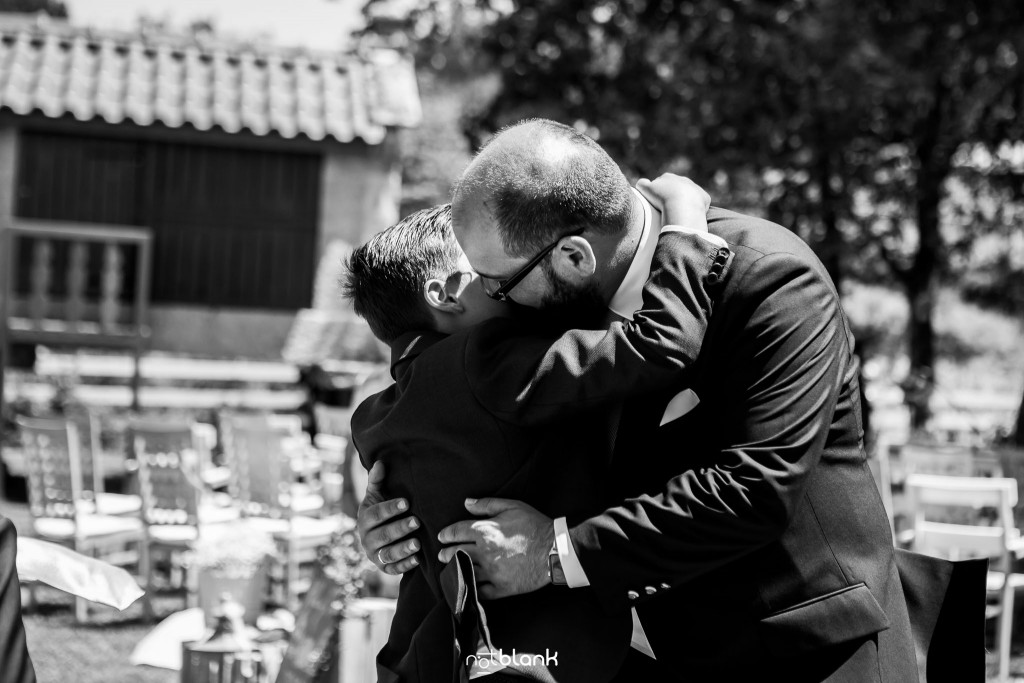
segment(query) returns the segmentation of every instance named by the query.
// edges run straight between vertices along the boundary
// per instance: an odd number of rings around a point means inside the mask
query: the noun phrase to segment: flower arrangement
[[[318,561],[326,577],[332,580],[339,588],[338,598],[345,605],[364,594],[367,586],[367,579],[374,575],[376,568],[364,555],[354,528],[333,533],[329,543],[319,548]]]
[[[184,554],[183,561],[187,566],[212,571],[230,578],[249,578],[255,575],[265,563],[267,556],[273,556],[276,552],[276,546],[271,536],[244,521],[213,525],[201,536],[193,548]]]

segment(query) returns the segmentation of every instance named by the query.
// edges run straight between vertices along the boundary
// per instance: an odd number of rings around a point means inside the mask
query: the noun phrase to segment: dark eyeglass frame
[[[585,232],[585,228],[579,228],[557,239],[538,253],[520,269],[508,278],[494,281],[500,283],[498,289],[493,292],[488,292],[485,286],[485,293],[492,299],[501,302],[508,302],[510,298],[510,293],[548,254],[554,250],[561,240],[567,237],[578,236]]]

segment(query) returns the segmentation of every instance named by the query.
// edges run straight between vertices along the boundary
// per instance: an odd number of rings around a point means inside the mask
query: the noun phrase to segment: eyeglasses
[[[566,237],[579,236],[584,232],[586,228],[581,228],[560,237],[537,254],[519,270],[508,278],[501,280],[496,280],[488,278],[481,278],[484,291],[490,298],[502,302],[510,301],[510,292],[557,246],[560,241]],[[498,284],[497,289],[492,291],[489,286],[492,283]]]

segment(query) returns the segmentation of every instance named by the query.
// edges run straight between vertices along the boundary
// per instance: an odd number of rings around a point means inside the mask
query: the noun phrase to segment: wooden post
[[[104,251],[101,281],[101,300],[99,306],[99,313],[101,328],[105,333],[112,333],[118,324],[120,306],[119,299],[121,292],[123,258],[121,246],[114,242],[109,242],[104,245]]]
[[[49,239],[42,237],[34,239],[32,254],[33,258],[30,276],[31,290],[29,300],[29,315],[35,327],[40,328],[43,320],[48,317],[49,309],[49,297],[52,272],[51,264],[53,253],[53,245]],[[10,268],[13,269],[13,262]]]
[[[67,276],[67,297],[65,315],[68,322],[76,325],[83,319],[85,289],[86,285],[88,254],[87,245],[83,242],[77,241],[70,244],[70,265]]]
[[[10,233],[10,227],[16,211],[17,195],[17,173],[19,153],[19,131],[9,123],[0,124],[0,416],[4,415],[4,385],[6,365],[10,362],[9,353],[10,342],[7,327],[8,317],[10,313],[9,298],[12,291],[10,269],[15,260],[12,254],[14,241]]]
[[[152,258],[152,237],[137,243],[137,249],[141,250],[137,257],[137,262],[135,290],[134,323],[139,332],[134,349],[134,368],[132,382],[132,410],[137,412],[141,409],[139,395],[141,383],[141,358],[144,347],[148,342],[148,309],[150,293]]]

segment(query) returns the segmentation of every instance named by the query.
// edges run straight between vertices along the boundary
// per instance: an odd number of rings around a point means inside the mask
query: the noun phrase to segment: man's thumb
[[[385,467],[382,461],[376,461],[369,471],[367,482],[367,491],[379,492],[380,488],[384,481],[385,477]]]

